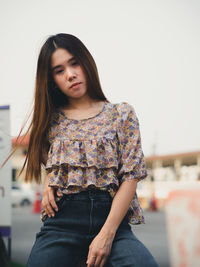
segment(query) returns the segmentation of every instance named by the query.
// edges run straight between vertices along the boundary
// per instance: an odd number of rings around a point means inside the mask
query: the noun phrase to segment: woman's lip
[[[75,84],[76,85],[69,87],[72,89],[78,88],[81,83],[79,83]]]

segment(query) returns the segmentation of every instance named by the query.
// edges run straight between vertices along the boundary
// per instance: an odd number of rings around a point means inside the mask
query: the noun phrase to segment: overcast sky
[[[52,1],[48,0],[36,0],[32,1],[22,0],[0,0],[0,49],[1,53],[0,74],[1,87],[0,100],[0,105],[10,105],[11,131],[12,137],[17,135],[30,110],[33,97],[37,58],[42,45],[49,35],[63,32],[73,34],[82,40],[93,56],[97,65],[103,90],[107,98],[114,103],[125,101],[133,105],[140,122],[140,127],[144,154],[149,157],[153,152],[153,145],[155,145],[155,152],[159,155],[200,150],[200,105],[200,0],[165,0],[152,1],[148,0],[139,1],[129,0],[75,0],[71,1],[63,0]]]

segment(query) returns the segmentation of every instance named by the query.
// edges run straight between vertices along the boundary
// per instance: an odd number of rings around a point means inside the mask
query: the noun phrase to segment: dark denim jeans
[[[112,199],[108,191],[88,190],[76,194],[64,195],[61,200],[57,202],[58,212],[55,213],[55,217],[47,218],[44,222],[40,230],[36,235],[36,239],[28,260],[27,265],[29,267],[74,267],[79,266],[79,262],[83,258],[87,259],[90,244],[102,227],[109,213],[112,203]],[[111,252],[104,267],[156,267],[158,266],[153,257],[147,249],[136,237],[133,233],[129,224],[126,215],[117,230],[114,240],[113,240]]]

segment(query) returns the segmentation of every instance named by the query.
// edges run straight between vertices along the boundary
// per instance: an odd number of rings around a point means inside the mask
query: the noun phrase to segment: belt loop
[[[93,196],[94,196],[93,192],[94,191],[89,189],[88,191],[89,193],[89,198],[93,200]]]

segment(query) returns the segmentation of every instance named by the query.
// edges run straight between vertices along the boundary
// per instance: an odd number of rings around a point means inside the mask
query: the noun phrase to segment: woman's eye
[[[55,73],[57,74],[61,73],[63,70],[59,70]]]
[[[78,65],[78,63],[79,62],[75,61],[71,64],[74,65]]]

